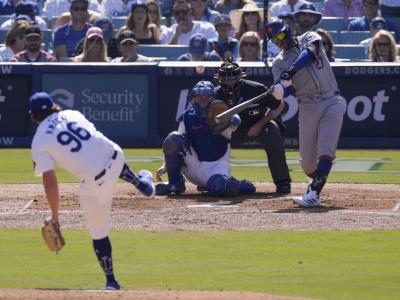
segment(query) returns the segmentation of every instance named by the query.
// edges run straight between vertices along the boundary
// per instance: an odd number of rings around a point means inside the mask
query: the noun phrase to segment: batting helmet
[[[285,39],[286,37],[290,35],[290,29],[289,27],[283,20],[279,19],[273,19],[269,22],[266,22],[265,27],[266,35],[268,40],[272,40],[272,42],[277,43],[273,40],[276,38],[281,35],[281,40]],[[281,34],[284,33],[283,35]]]
[[[215,95],[214,90],[214,86],[212,82],[208,81],[199,81],[193,88],[191,92],[192,96],[192,97],[197,96],[213,96]]]

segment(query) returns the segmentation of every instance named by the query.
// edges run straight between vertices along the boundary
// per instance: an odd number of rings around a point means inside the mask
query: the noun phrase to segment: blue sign
[[[68,108],[77,110],[83,113],[87,119],[94,123],[97,129],[107,136],[128,136],[143,137],[149,135],[149,128],[148,113],[149,109],[148,82],[148,74],[143,74],[42,74],[42,89],[47,92],[54,98],[55,102],[65,109]]]

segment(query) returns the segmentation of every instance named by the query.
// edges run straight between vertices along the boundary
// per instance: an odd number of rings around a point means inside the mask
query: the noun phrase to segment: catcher
[[[230,150],[230,138],[232,133],[240,124],[240,117],[235,115],[225,124],[215,124],[215,116],[227,108],[225,103],[214,99],[214,85],[209,81],[199,81],[193,88],[191,92],[191,102],[180,118],[178,131],[171,132],[166,138],[163,144],[163,148],[165,163],[157,171],[157,178],[161,181],[161,175],[167,172],[169,182],[156,185],[156,195],[165,195],[172,193],[180,194],[186,191],[184,176],[193,184],[197,185],[199,190],[207,190],[212,196],[221,197],[231,197],[241,194],[250,194],[255,193],[255,186],[247,180],[238,180],[231,177]]]

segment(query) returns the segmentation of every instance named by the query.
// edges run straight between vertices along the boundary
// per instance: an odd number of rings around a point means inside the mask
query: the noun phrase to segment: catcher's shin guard
[[[240,192],[240,182],[234,178],[219,174],[214,174],[216,175],[211,176],[207,182],[207,188],[212,196],[219,197],[233,197],[239,194]]]
[[[184,163],[183,152],[184,154],[184,147],[186,143],[186,139],[185,136],[177,132],[171,132],[166,138],[163,144],[164,157],[165,161],[165,165],[167,172],[169,184],[174,185],[178,184],[183,181],[182,170]]]

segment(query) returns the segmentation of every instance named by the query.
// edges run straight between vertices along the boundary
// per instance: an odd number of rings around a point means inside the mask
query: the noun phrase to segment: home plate
[[[393,209],[393,211],[399,211],[400,209],[400,201],[398,201]]]
[[[188,205],[187,208],[232,208],[239,207],[236,205],[222,204],[218,204],[210,203],[210,204],[192,205]]]

